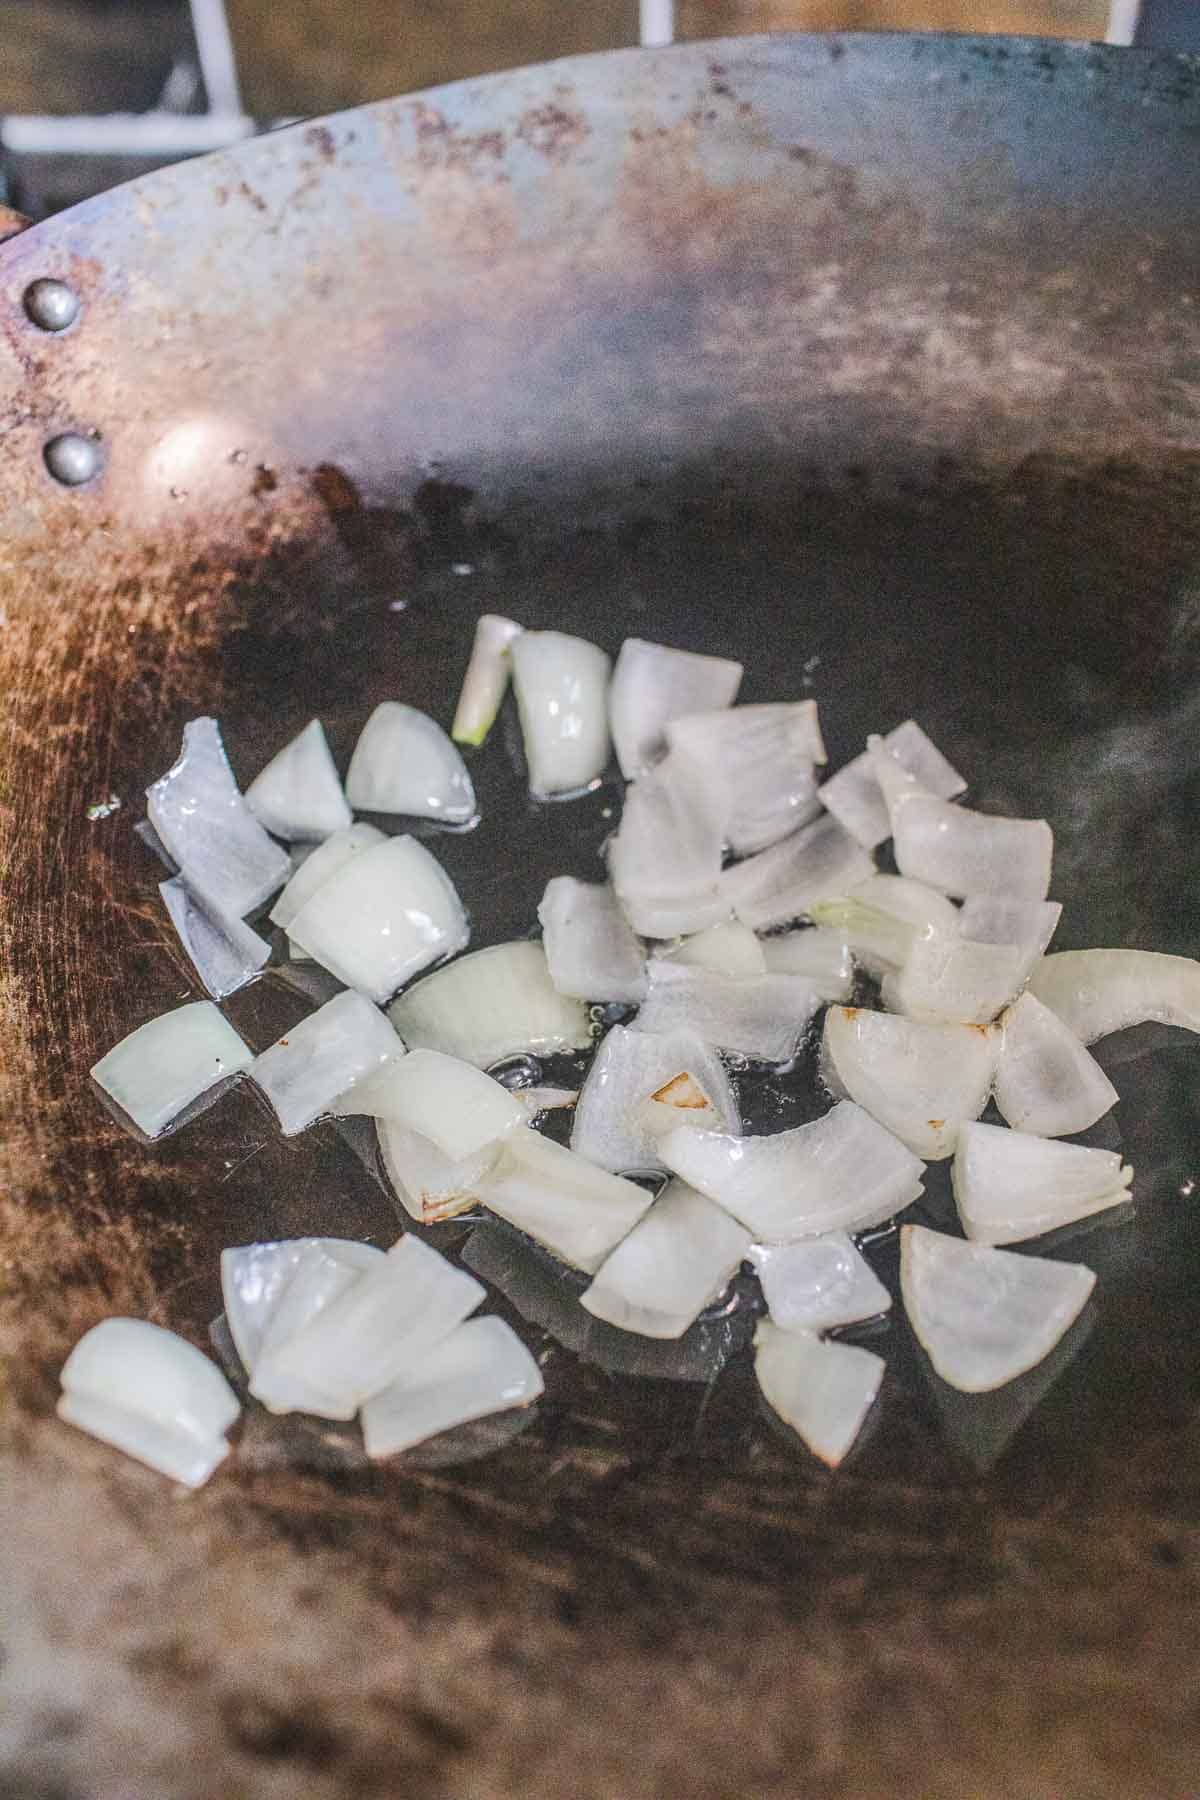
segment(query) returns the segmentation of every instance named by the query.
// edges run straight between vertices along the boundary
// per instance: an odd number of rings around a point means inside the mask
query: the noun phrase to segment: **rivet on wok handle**
[[[73,324],[79,315],[80,303],[77,295],[65,282],[51,277],[36,280],[26,289],[23,300],[25,312],[32,323],[43,331],[54,333],[61,332]]]
[[[92,480],[99,473],[102,463],[101,448],[95,440],[78,433],[65,433],[50,440],[45,446],[44,457],[47,469],[54,479],[66,486],[80,486]]]

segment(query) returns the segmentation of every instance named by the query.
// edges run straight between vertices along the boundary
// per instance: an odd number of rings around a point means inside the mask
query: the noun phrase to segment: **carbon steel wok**
[[[331,1132],[284,1144],[247,1094],[149,1152],[119,1134],[87,1091],[87,1065],[127,1029],[188,991],[132,823],[189,714],[217,711],[242,774],[316,711],[344,754],[369,705],[394,694],[447,713],[474,615],[488,607],[617,643],[627,631],[746,658],[745,699],[817,693],[837,761],[873,726],[916,713],[972,778],[978,805],[1048,815],[1058,831],[1062,940],[1196,951],[1197,603],[1200,598],[1200,79],[1188,61],[1026,41],[776,38],[598,57],[497,76],[298,127],[110,193],[0,248],[0,660],[7,704],[2,783],[0,1590],[0,1786],[23,1797],[276,1795],[1013,1796],[1181,1795],[1195,1788],[1199,1470],[1195,1044],[1120,1044],[1118,1138],[1136,1168],[1136,1218],[1074,1246],[1100,1273],[1100,1302],[1049,1389],[964,1407],[930,1381],[896,1320],[881,1422],[858,1459],[831,1479],[763,1421],[745,1355],[710,1381],[632,1375],[560,1349],[536,1420],[483,1462],[349,1468],[338,1442],[247,1427],[242,1455],[194,1499],[52,1421],[55,1373],[73,1336],[110,1311],[144,1313],[205,1339],[222,1243],[322,1229],[388,1238],[395,1216],[369,1172]],[[484,825],[441,846],[485,942],[521,932],[551,871],[595,872],[609,794],[547,812],[526,805],[501,740],[478,763]],[[70,329],[48,334],[24,310],[30,283],[64,279],[82,303]],[[70,432],[96,447],[101,474],[74,488],[51,478],[44,447]],[[508,1283],[532,1316],[554,1310],[553,1283],[526,1269]],[[260,1033],[281,990],[260,983],[233,1010]]]

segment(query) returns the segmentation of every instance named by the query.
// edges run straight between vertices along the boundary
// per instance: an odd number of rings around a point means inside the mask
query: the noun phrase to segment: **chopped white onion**
[[[576,1153],[608,1171],[663,1169],[658,1144],[662,1132],[653,1130],[642,1109],[677,1076],[686,1072],[708,1100],[704,1121],[714,1129],[729,1133],[740,1130],[740,1116],[729,1078],[716,1054],[690,1029],[660,1036],[616,1025],[610,1029],[600,1045],[581,1090],[574,1117],[571,1146]],[[654,1103],[669,1116],[671,1126],[690,1115],[665,1101]]]
[[[606,884],[588,884],[566,875],[550,880],[537,910],[550,977],[558,992],[580,1000],[637,1002],[644,996],[646,983],[643,949],[622,912],[613,890]]]
[[[525,1120],[525,1113],[516,1096],[473,1064],[438,1051],[419,1048],[388,1065],[362,1085],[371,1088],[364,1106],[353,1088],[336,1106],[337,1113],[367,1112],[427,1137],[446,1157],[457,1162],[472,1156]]]
[[[352,825],[352,815],[320,721],[315,718],[272,759],[248,787],[245,798],[250,811],[267,830],[288,841],[320,841]]]
[[[579,1090],[542,1086],[527,1088],[519,1088],[509,1090],[524,1112],[526,1122],[531,1123],[540,1115],[549,1111],[575,1107],[579,1097]]]
[[[891,836],[892,824],[872,755],[868,750],[841,769],[820,787],[818,799],[863,846],[872,850]],[[909,719],[881,739],[888,754],[929,792],[947,801],[966,790],[966,782],[914,721]]]
[[[332,1109],[334,1101],[393,1058],[403,1054],[403,1047],[385,1016],[361,994],[351,990],[338,995],[294,1027],[253,1061],[252,1076],[273,1106],[285,1136],[295,1135]]]
[[[247,1372],[252,1375],[262,1357],[273,1352],[306,1328],[349,1287],[378,1263],[384,1252],[368,1244],[352,1240],[332,1238],[311,1238],[302,1240],[296,1261],[264,1323],[258,1354]]]
[[[1186,957],[1133,949],[1097,949],[1049,955],[1035,966],[1030,984],[1036,997],[1057,1014],[1083,1043],[1091,1043],[1109,1034],[1137,1024],[1152,1021],[1200,1033],[1200,962]]]
[[[830,817],[822,817],[773,847],[728,868],[720,878],[720,890],[740,920],[756,930],[766,930],[812,913],[813,907],[823,899],[843,894],[874,874],[873,858]]]
[[[504,1140],[497,1170],[487,1183],[483,1198],[488,1208],[550,1249],[564,1261],[593,1274],[613,1248],[624,1238],[650,1206],[653,1197],[638,1185],[608,1172],[527,1127],[519,1127]]]
[[[172,1431],[179,1431],[203,1442],[222,1436],[240,1415],[239,1403],[223,1374],[208,1357],[181,1337],[147,1321],[116,1317],[103,1320],[77,1342],[61,1370],[60,1381],[64,1392],[88,1397],[134,1412]]]
[[[299,912],[320,887],[360,853],[385,841],[385,834],[368,823],[357,823],[342,831],[335,832],[306,856],[274,903],[269,915],[273,923],[286,930]]]
[[[672,754],[678,754],[702,772],[711,790],[724,794],[725,838],[733,851],[741,856],[766,848],[815,818],[820,812],[814,764],[825,759],[815,701],[742,706],[679,718],[668,726],[666,735]]]
[[[1044,900],[1049,889],[1054,835],[1047,821],[989,815],[960,807],[931,793],[905,773],[880,747],[881,740],[871,739],[874,766],[889,802],[895,858],[900,872],[954,896],[1001,895],[1037,901]]]
[[[668,959],[652,958],[647,965],[648,991],[634,1025],[635,1031],[661,1034],[690,1029],[709,1044],[763,1061],[782,1062],[794,1055],[798,1041],[822,1003],[816,988],[807,978],[793,974],[727,977],[708,969],[681,965]]]
[[[660,1142],[661,1157],[675,1173],[732,1213],[762,1241],[784,1242],[839,1230],[861,1230],[884,1222],[913,1201],[922,1190],[923,1163],[855,1103],[844,1101],[813,1123],[765,1137],[737,1137],[684,1126],[666,1135]]]
[[[327,1418],[351,1418],[363,1403],[404,1374],[419,1370],[429,1353],[476,1308],[485,1296],[484,1287],[416,1237],[408,1234],[315,1317],[307,1327],[270,1352],[261,1355],[251,1383],[251,1392],[268,1404],[280,1405],[288,1389],[303,1389],[312,1399],[305,1409]]]
[[[758,1272],[771,1320],[784,1331],[822,1332],[873,1318],[891,1309],[891,1296],[847,1233],[840,1231],[790,1244],[753,1246],[749,1255]]]
[[[451,731],[453,741],[478,747],[485,741],[502,703],[511,675],[511,646],[523,628],[505,616],[484,614],[476,624],[470,659],[463,683]]]
[[[222,999],[248,985],[269,961],[271,945],[238,916],[220,913],[192,890],[182,875],[159,884],[159,892],[183,947],[210,995],[215,999]]]
[[[366,1401],[361,1413],[366,1454],[373,1459],[388,1457],[463,1423],[534,1402],[544,1391],[544,1382],[536,1361],[507,1323],[493,1315],[461,1324],[423,1359],[421,1365]]]
[[[702,1128],[721,1129],[713,1099],[689,1071],[683,1070],[666,1082],[643,1102],[634,1114],[637,1124],[643,1127],[653,1143],[681,1124],[691,1124]]]
[[[940,1377],[963,1392],[989,1392],[1025,1373],[1048,1355],[1083,1309],[1095,1284],[1095,1274],[1085,1267],[964,1242],[921,1226],[904,1226],[901,1236],[901,1286],[907,1313],[914,1332]]]
[[[684,759],[673,754],[628,787],[619,829],[608,844],[607,853],[613,884],[623,902],[716,895],[721,868],[724,831],[724,810],[721,795]]]
[[[589,1048],[592,1040],[587,1009],[582,1003],[558,993],[551,980],[542,943],[520,940],[479,950],[446,966],[402,994],[389,1009],[391,1020],[409,1046],[439,1050],[485,1068],[519,1054],[546,1055]]]
[[[836,930],[813,925],[758,940],[766,971],[772,974],[789,974],[806,978],[823,1002],[844,1002],[849,998],[854,982],[854,966],[852,953],[844,937]]]
[[[664,749],[664,729],[679,717],[731,706],[744,673],[740,663],[628,637],[623,643],[614,669],[609,702],[613,741],[621,771],[627,780],[635,778],[657,761]]]
[[[884,978],[882,993],[886,1006],[913,1019],[934,1022],[945,1021],[978,1026],[988,1025],[1023,987],[1037,953],[1021,946],[977,943],[953,934],[936,932],[914,939],[899,971]]]
[[[953,1167],[953,1188],[960,1218],[967,1237],[977,1242],[999,1244],[1026,1241],[1127,1201],[1133,1172],[1116,1152],[1079,1146],[997,1126],[973,1123],[962,1126]]]
[[[193,1002],[152,1019],[124,1038],[91,1068],[91,1076],[147,1137],[158,1136],[176,1117],[208,1091],[250,1068],[253,1058],[248,1047],[211,1001]]]
[[[536,798],[568,797],[588,787],[603,774],[609,758],[608,695],[610,660],[595,644],[555,631],[526,631],[512,641],[510,652],[531,791]]]
[[[984,944],[1017,946],[1028,956],[1030,967],[1044,953],[1056,930],[1062,914],[1062,905],[1056,902],[1025,900],[1009,896],[975,895],[964,900],[958,916],[959,933],[964,939]]]
[[[449,823],[467,823],[476,812],[474,789],[461,755],[442,728],[426,714],[404,703],[385,701],[375,708],[358,739],[347,774],[346,794],[350,804],[358,810],[432,818]]]
[[[1002,1016],[1002,1048],[995,1081],[995,1102],[1011,1128],[1053,1138],[1085,1131],[1116,1104],[1119,1095],[1099,1065],[1062,1019],[1028,991]]]
[[[676,1338],[682,1335],[709,1302],[720,1294],[749,1251],[752,1236],[725,1211],[679,1180],[673,1180],[630,1232],[602,1264],[580,1302],[591,1314],[625,1330],[656,1338]]]
[[[238,789],[224,749],[217,721],[203,716],[184,726],[182,754],[170,770],[147,789],[148,816],[165,848],[181,870],[215,907],[240,918],[262,905],[289,878],[290,862],[286,851],[274,843],[250,811]]]
[[[722,892],[719,882],[690,894],[682,893],[662,898],[648,898],[636,895],[618,895],[622,909],[635,932],[645,938],[667,940],[708,930],[730,919],[733,907]]]
[[[405,982],[433,962],[462,950],[470,937],[466,916],[454,884],[423,843],[409,836],[397,836],[357,854],[319,887],[288,925],[289,935],[336,977],[382,1004]]]
[[[686,938],[658,954],[679,964],[707,969],[728,976],[749,976],[765,974],[768,966],[763,944],[749,928],[732,919]]]
[[[765,1319],[757,1327],[755,1339],[755,1373],[764,1398],[783,1421],[794,1429],[815,1456],[835,1469],[852,1448],[878,1394],[886,1366],[882,1358],[862,1348],[837,1341],[826,1342],[807,1332],[785,1332]]]
[[[202,1439],[160,1423],[131,1408],[119,1406],[87,1393],[63,1392],[56,1405],[58,1418],[188,1488],[196,1489],[204,1484],[230,1451],[224,1435]]]
[[[929,936],[935,931],[952,935],[958,932],[958,908],[943,894],[915,880],[888,874],[874,874],[845,895],[822,900],[810,910],[815,923],[834,932],[847,942],[855,958],[878,979],[900,968],[917,936]]]
[[[220,1261],[221,1282],[226,1322],[243,1367],[250,1373],[257,1361],[266,1327],[294,1271],[306,1244],[317,1240],[294,1239],[255,1243],[223,1249]]]
[[[941,1160],[953,1154],[962,1122],[978,1118],[988,1102],[1000,1050],[1001,1032],[958,1024],[931,1024],[861,1008],[830,1007],[825,1017],[821,1069],[833,1091],[849,1096],[925,1161]]]
[[[440,1223],[481,1205],[485,1185],[499,1159],[500,1143],[493,1141],[469,1157],[455,1160],[447,1156],[422,1134],[409,1129],[384,1116],[377,1117],[377,1132],[384,1169],[395,1192],[408,1213],[420,1224]]]

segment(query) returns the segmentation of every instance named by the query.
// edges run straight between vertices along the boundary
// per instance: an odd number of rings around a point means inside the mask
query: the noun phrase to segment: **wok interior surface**
[[[473,1252],[504,1279],[496,1303],[546,1355],[547,1396],[523,1430],[457,1446],[486,1458],[358,1466],[339,1434],[246,1418],[240,1451],[201,1494],[176,1502],[160,1480],[50,1419],[60,1359],[78,1331],[113,1310],[149,1315],[205,1342],[224,1244],[317,1231],[389,1241],[398,1217],[363,1154],[326,1124],[288,1143],[248,1090],[149,1150],[124,1137],[87,1091],[86,1068],[125,1030],[195,992],[156,902],[157,868],[132,833],[144,786],[173,759],[184,719],[215,711],[242,780],[315,714],[342,768],[371,706],[399,697],[448,721],[476,615],[489,609],[618,645],[632,634],[745,660],[744,701],[816,696],[833,767],[857,752],[867,732],[915,715],[970,781],[969,804],[1052,821],[1062,949],[1112,943],[1195,953],[1197,479],[1184,428],[1100,444],[1049,425],[1034,449],[988,460],[943,418],[898,472],[897,442],[813,460],[799,404],[786,442],[727,455],[706,435],[655,484],[642,473],[645,444],[596,433],[539,503],[452,458],[390,484],[330,440],[257,479],[285,520],[303,489],[318,524],[233,554],[227,514],[193,520],[189,565],[177,550],[127,587],[69,543],[58,611],[37,613],[16,569],[13,757],[5,774],[7,1036],[3,1445],[8,1466],[0,1563],[11,1604],[0,1763],[19,1795],[178,1794],[714,1795],[1079,1795],[1183,1792],[1194,1777],[1200,1287],[1193,1197],[1199,1123],[1194,1040],[1142,1031],[1100,1048],[1122,1101],[1094,1135],[1135,1165],[1133,1213],[1054,1246],[1099,1271],[1098,1297],[1050,1367],[994,1396],[961,1397],[935,1379],[896,1312],[871,1343],[890,1365],[877,1420],[850,1464],[831,1477],[763,1417],[744,1351],[716,1370],[717,1320],[681,1380],[627,1371],[603,1340],[563,1347],[561,1280],[507,1234],[482,1226]],[[549,808],[527,800],[511,703],[473,767],[483,821],[471,833],[432,833],[472,916],[474,947],[527,933],[550,874],[599,878],[617,787]],[[258,1048],[309,1004],[269,974],[228,1008]],[[804,1072],[758,1093],[761,1122],[796,1123],[816,1101]],[[932,1172],[926,1218],[951,1218],[945,1170]],[[434,1237],[457,1254],[474,1226],[455,1224]],[[112,793],[122,809],[88,822],[85,807]],[[872,1252],[894,1287],[895,1243]],[[686,416],[686,393],[644,395]],[[723,46],[720,79],[737,86],[737,59]]]

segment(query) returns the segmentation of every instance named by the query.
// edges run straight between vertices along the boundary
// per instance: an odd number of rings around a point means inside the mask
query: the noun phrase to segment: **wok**
[[[324,1128],[285,1144],[247,1093],[149,1151],[120,1134],[87,1090],[87,1066],[129,1027],[190,993],[133,830],[143,784],[170,761],[188,715],[218,712],[242,777],[315,712],[344,756],[368,707],[394,694],[446,716],[474,616],[489,607],[617,644],[629,632],[746,658],[745,699],[818,694],[835,763],[875,727],[915,713],[972,779],[976,803],[1054,822],[1063,947],[1115,942],[1194,952],[1200,399],[1200,82],[1188,60],[1022,40],[786,37],[570,60],[366,108],[154,175],[15,236],[0,250],[3,755],[2,1368],[3,1762],[7,1794],[34,1796],[423,1795],[1169,1797],[1195,1788],[1198,1588],[1196,1066],[1192,1041],[1113,1040],[1122,1099],[1112,1131],[1136,1167],[1135,1217],[1063,1248],[1099,1270],[1099,1300],[1050,1387],[965,1406],[931,1380],[896,1319],[883,1342],[891,1370],[876,1432],[835,1478],[777,1438],[756,1408],[750,1362],[621,1375],[596,1345],[554,1352],[537,1418],[484,1461],[355,1468],[336,1437],[288,1438],[248,1422],[242,1454],[194,1498],[53,1422],[55,1373],[73,1337],[114,1310],[151,1316],[205,1341],[222,1243],[325,1229],[387,1241],[396,1218],[369,1169]],[[485,942],[524,932],[550,872],[595,873],[610,791],[549,811],[526,803],[502,738],[478,760],[482,828],[439,844]],[[64,332],[40,330],[24,309],[31,282],[64,280],[81,309]],[[79,433],[101,472],[77,487],[53,479],[44,448]],[[505,1274],[519,1311],[548,1318],[556,1284],[531,1267]],[[232,1007],[251,1034],[297,998],[264,981]]]

